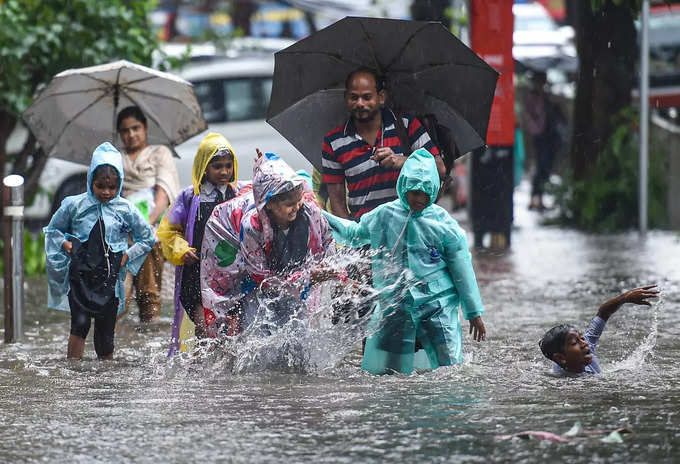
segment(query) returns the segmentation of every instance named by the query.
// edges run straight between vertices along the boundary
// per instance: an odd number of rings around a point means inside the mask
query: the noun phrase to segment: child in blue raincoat
[[[380,292],[379,304],[373,314],[371,324],[375,331],[367,340],[362,365],[363,369],[375,374],[398,372],[409,374],[417,367],[434,369],[438,367],[462,362],[462,331],[458,317],[458,306],[462,307],[465,318],[470,321],[470,332],[477,341],[484,340],[486,332],[481,316],[484,311],[472,264],[465,233],[447,211],[433,203],[441,186],[434,157],[425,149],[418,149],[408,158],[402,168],[397,183],[398,199],[384,204],[361,217],[358,223],[338,218],[324,211],[337,242],[356,247],[368,244],[375,253],[372,263],[374,285]],[[403,299],[394,291],[401,286],[395,284],[408,268],[416,283],[403,290]],[[415,364],[416,340],[422,346],[427,356],[426,365]]]
[[[107,142],[98,146],[94,151],[87,179],[87,192],[65,198],[48,225],[44,228],[48,285],[48,308],[71,311],[71,325],[67,357],[79,359],[83,356],[85,340],[94,317],[94,348],[99,359],[112,359],[114,348],[114,332],[117,314],[124,311],[124,282],[126,270],[136,274],[155,241],[151,227],[138,210],[127,200],[120,196],[124,176],[122,157],[113,145]],[[128,240],[131,233],[133,240],[132,245],[128,247]]]

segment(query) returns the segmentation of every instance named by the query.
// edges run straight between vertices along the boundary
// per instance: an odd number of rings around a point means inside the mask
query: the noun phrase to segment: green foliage
[[[555,191],[557,203],[560,208],[561,222],[595,232],[607,232],[637,227],[638,222],[639,160],[638,113],[637,109],[627,108],[614,118],[616,125],[614,131],[589,178],[577,181],[570,175],[566,174],[564,184]],[[648,173],[648,223],[650,228],[664,227],[667,223],[666,206],[667,184],[666,166],[667,162],[662,150],[651,140]]]
[[[43,232],[35,236],[27,231],[24,231],[24,275],[27,276],[40,275],[45,273],[46,267],[45,242],[45,238]],[[4,272],[4,258],[0,260],[0,274]],[[0,249],[4,245],[0,239]]]
[[[46,267],[45,242],[45,237],[42,232],[35,237],[33,237],[27,230],[24,235],[24,272],[26,276],[36,275],[45,273]]]
[[[469,16],[466,4],[455,2],[454,4],[445,10],[446,17],[449,19],[451,25],[450,30],[455,36],[460,37],[461,33],[464,28],[469,28]]]
[[[16,115],[21,114],[30,104],[39,85],[47,83],[56,74],[66,69],[102,64],[117,59],[125,59],[144,65],[150,65],[152,54],[159,46],[147,16],[155,5],[155,1],[117,0],[5,0],[0,7],[0,109]]]

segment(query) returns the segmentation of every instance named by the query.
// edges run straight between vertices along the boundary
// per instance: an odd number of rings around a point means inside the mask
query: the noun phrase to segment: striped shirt
[[[397,199],[396,183],[400,170],[384,168],[370,158],[378,147],[389,147],[397,155],[405,155],[395,125],[395,114],[390,110],[382,109],[382,126],[377,135],[375,145],[370,145],[357,133],[351,118],[344,124],[332,130],[324,137],[322,149],[323,182],[329,184],[346,182],[348,191],[348,205],[351,216],[356,219],[365,213],[384,203]],[[435,155],[439,154],[439,150],[432,142],[425,128],[416,117],[404,114],[402,118],[411,146],[411,152],[423,147]]]

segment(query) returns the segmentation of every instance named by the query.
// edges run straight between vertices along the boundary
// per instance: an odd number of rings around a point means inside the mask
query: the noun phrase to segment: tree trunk
[[[13,114],[6,111],[0,110],[0,166],[2,167],[2,171],[0,171],[0,182],[8,174],[12,171],[5,168],[8,166],[7,144],[10,135],[16,126],[17,122],[17,118]],[[4,217],[3,212],[4,203],[0,197],[0,218]]]
[[[256,7],[252,0],[233,0],[233,13],[232,17],[234,28],[240,28],[245,36],[250,36],[250,18],[256,12]]]
[[[587,1],[577,2],[576,35],[576,42],[579,59],[579,70],[573,116],[573,127],[571,151],[571,165],[576,179],[584,179],[596,163],[612,131],[612,117],[631,103],[631,92],[635,82],[635,67],[637,55],[637,35],[630,6],[616,6],[612,0],[607,0],[605,6],[600,10],[594,12]]]
[[[38,187],[38,182],[47,161],[47,157],[42,148],[37,148],[37,140],[31,131],[21,151],[18,155],[14,167],[14,172],[18,173],[24,177],[24,196],[27,204],[32,203],[33,196],[36,192]],[[29,166],[28,162],[29,158],[31,162]]]
[[[24,177],[24,196],[26,204],[30,202],[38,187],[38,181],[46,163],[47,159],[42,149],[37,148],[37,142],[35,136],[30,132],[20,152],[13,154],[13,160],[10,162],[7,150],[7,143],[12,132],[16,127],[18,120],[13,114],[4,111],[0,111],[0,166],[3,166],[2,178],[11,173],[20,175]],[[2,202],[0,199],[0,217],[2,217]]]

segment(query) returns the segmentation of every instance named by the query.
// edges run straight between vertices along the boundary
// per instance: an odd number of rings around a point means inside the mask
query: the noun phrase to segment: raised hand
[[[658,297],[659,291],[656,287],[656,285],[649,285],[630,290],[621,294],[616,297],[609,300],[602,304],[598,310],[597,315],[605,320],[606,320],[618,310],[623,304],[628,303],[639,305],[651,306],[651,303],[646,299]]]
[[[659,291],[656,287],[658,285],[649,285],[633,289],[621,295],[621,303],[630,303],[640,305],[652,306],[650,302],[645,300],[649,298],[655,298],[659,296]]]

